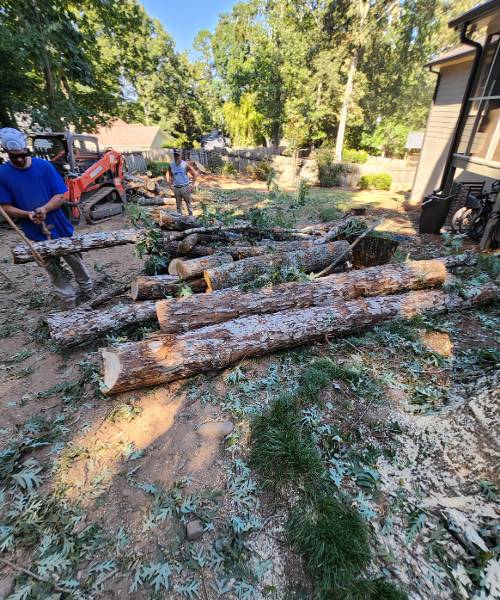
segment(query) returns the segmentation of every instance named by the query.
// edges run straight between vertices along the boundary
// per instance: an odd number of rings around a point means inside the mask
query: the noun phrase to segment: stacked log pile
[[[110,394],[162,384],[211,370],[226,367],[244,358],[264,355],[275,351],[321,340],[330,337],[357,332],[388,320],[397,318],[406,319],[419,314],[437,314],[492,302],[498,292],[494,284],[485,284],[479,288],[475,288],[469,298],[465,299],[460,295],[439,290],[421,291],[346,300],[333,299],[326,305],[282,311],[264,315],[250,315],[211,325],[176,335],[166,334],[140,342],[131,342],[104,349],[102,353],[104,372],[104,392]]]

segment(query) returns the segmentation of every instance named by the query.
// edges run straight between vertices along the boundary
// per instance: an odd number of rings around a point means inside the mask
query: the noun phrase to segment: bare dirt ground
[[[247,360],[230,369],[155,388],[106,399],[99,393],[99,348],[121,337],[144,335],[144,330],[121,333],[83,348],[61,351],[48,339],[39,321],[58,305],[43,273],[35,264],[13,266],[9,250],[17,241],[14,233],[1,224],[0,271],[0,598],[243,598],[313,598],[312,583],[286,538],[287,501],[277,500],[259,487],[258,477],[248,466],[250,420],[280,392],[295,385],[306,362],[317,356],[327,356],[359,371],[359,380],[339,378],[323,391],[325,409],[306,414],[318,431],[318,446],[336,485],[347,494],[366,519],[373,534],[374,557],[370,574],[398,583],[414,599],[499,598],[497,494],[498,486],[499,314],[492,308],[451,315],[400,328],[384,327],[358,338],[322,344],[257,360]],[[382,220],[380,230],[398,233],[401,241],[396,260],[427,257],[461,249],[439,236],[418,236],[415,229],[418,215],[401,194],[389,192],[348,192],[312,189],[305,205],[291,209],[298,224],[317,222],[326,209],[366,206],[369,219]],[[268,205],[266,184],[206,175],[197,197],[221,208],[243,210]],[[143,267],[130,245],[85,254],[99,290],[129,279]],[[81,231],[128,228],[128,216],[120,216],[100,225],[79,227]],[[194,520],[200,521],[204,533],[198,541],[186,542],[185,524]],[[335,452],[326,451],[326,439],[335,438]]]

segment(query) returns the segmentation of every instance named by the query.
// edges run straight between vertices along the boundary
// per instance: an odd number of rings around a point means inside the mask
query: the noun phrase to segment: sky
[[[218,15],[223,12],[228,12],[238,0],[140,0],[150,16],[159,19],[168,33],[174,38],[177,50],[182,52],[191,48],[194,38],[199,30],[206,29],[213,31],[218,20]]]

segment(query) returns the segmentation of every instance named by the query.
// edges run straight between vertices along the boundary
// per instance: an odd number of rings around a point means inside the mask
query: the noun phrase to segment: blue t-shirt
[[[31,166],[26,169],[18,169],[8,162],[0,167],[0,204],[9,204],[21,210],[33,211],[37,208],[44,206],[54,195],[66,193],[67,189],[63,179],[52,164],[45,160],[33,157]],[[62,209],[60,208],[46,214],[46,225],[53,225],[51,232],[52,238],[69,237],[73,236],[74,228]],[[20,219],[19,223],[28,238],[35,241],[41,241],[47,239],[43,233],[40,226],[34,223],[29,219]]]

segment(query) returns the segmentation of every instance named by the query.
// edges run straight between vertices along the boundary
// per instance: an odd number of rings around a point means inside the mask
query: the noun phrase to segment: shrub
[[[228,161],[229,162],[224,162],[223,167],[222,165],[221,173],[225,175],[232,176],[237,174],[237,169],[232,163]]]
[[[257,162],[253,165],[249,165],[246,169],[247,174],[254,180],[267,181],[269,180],[273,172],[272,162],[263,160]]]
[[[208,156],[208,170],[215,174],[220,174],[224,166],[224,162],[220,154],[212,151]]]
[[[358,186],[359,184],[360,189],[365,189],[390,190],[392,182],[392,178],[390,174],[384,173],[379,173],[375,174],[370,174],[361,176]]]
[[[164,176],[169,165],[169,163],[167,162],[156,161],[152,161],[147,163],[147,169],[153,173],[153,177]]]
[[[365,150],[358,150],[345,148],[342,153],[342,160],[346,162],[352,163],[363,164],[367,162],[369,155]]]
[[[333,149],[328,147],[322,147],[314,152],[312,156],[318,163],[319,181],[321,187],[330,187],[339,186],[341,183],[341,175],[348,172],[347,167],[341,163],[335,162]]]

